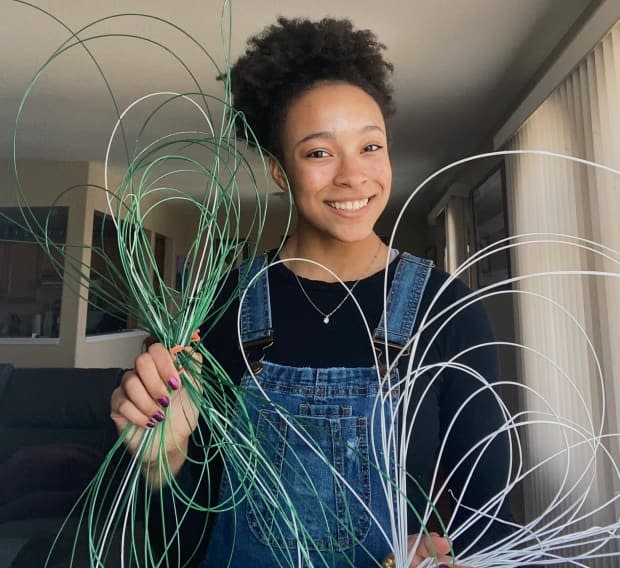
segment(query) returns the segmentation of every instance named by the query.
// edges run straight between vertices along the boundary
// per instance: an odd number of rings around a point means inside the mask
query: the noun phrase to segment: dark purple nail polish
[[[147,427],[149,428],[153,428],[155,427],[157,423],[152,419],[150,419],[147,423]]]
[[[167,396],[163,396],[157,400],[162,407],[166,408],[168,407],[170,402],[168,397]]]
[[[443,563],[442,563],[440,564],[439,564],[437,568],[451,568],[451,566],[447,564]]]
[[[165,417],[162,411],[158,411],[153,415],[151,420],[154,420],[158,422],[162,422],[163,421]]]
[[[168,384],[172,390],[178,390],[180,384],[179,380],[175,377],[171,377],[168,382]]]

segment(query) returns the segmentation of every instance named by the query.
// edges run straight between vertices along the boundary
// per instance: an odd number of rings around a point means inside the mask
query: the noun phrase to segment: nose
[[[357,156],[352,156],[342,155],[339,159],[337,169],[334,178],[334,184],[339,187],[348,188],[356,187],[365,183],[367,179],[367,175],[361,159]]]

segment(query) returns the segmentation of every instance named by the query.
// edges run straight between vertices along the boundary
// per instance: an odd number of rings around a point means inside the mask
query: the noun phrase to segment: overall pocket
[[[276,548],[296,548],[300,541],[310,550],[335,552],[348,549],[363,541],[369,529],[371,519],[366,509],[371,507],[367,420],[365,416],[352,416],[350,406],[318,404],[302,404],[298,416],[286,415],[270,408],[263,408],[259,413],[256,434],[266,465],[257,469],[257,476],[250,490],[246,507],[247,520],[251,531],[261,543]]]

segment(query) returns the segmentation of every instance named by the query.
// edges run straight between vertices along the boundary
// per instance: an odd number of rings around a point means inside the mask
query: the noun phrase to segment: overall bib
[[[378,566],[389,550],[390,513],[384,487],[394,473],[392,460],[386,460],[381,449],[381,425],[391,423],[398,397],[394,387],[398,381],[398,369],[393,370],[390,381],[380,377],[375,367],[349,368],[298,368],[264,361],[265,349],[273,340],[268,276],[265,271],[248,290],[241,311],[242,342],[255,378],[247,371],[241,379],[240,392],[231,426],[231,447],[236,449],[235,465],[225,467],[219,494],[220,512],[217,517],[202,566],[211,568],[220,566],[264,568],[275,566],[352,566],[359,568]],[[421,298],[430,274],[431,262],[405,253],[400,256],[388,297],[387,309],[373,335],[375,346],[380,349],[387,343],[398,350],[411,338]],[[240,269],[241,294],[250,280],[267,265],[267,255]],[[376,399],[386,394],[382,410]],[[392,397],[386,396],[391,386]]]

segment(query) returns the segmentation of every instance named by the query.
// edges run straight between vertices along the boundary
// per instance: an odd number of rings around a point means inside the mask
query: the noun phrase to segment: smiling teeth
[[[366,206],[369,202],[369,198],[365,198],[367,199],[352,201],[332,201],[328,202],[329,206],[330,206],[338,210],[347,210],[351,211],[358,210]]]

